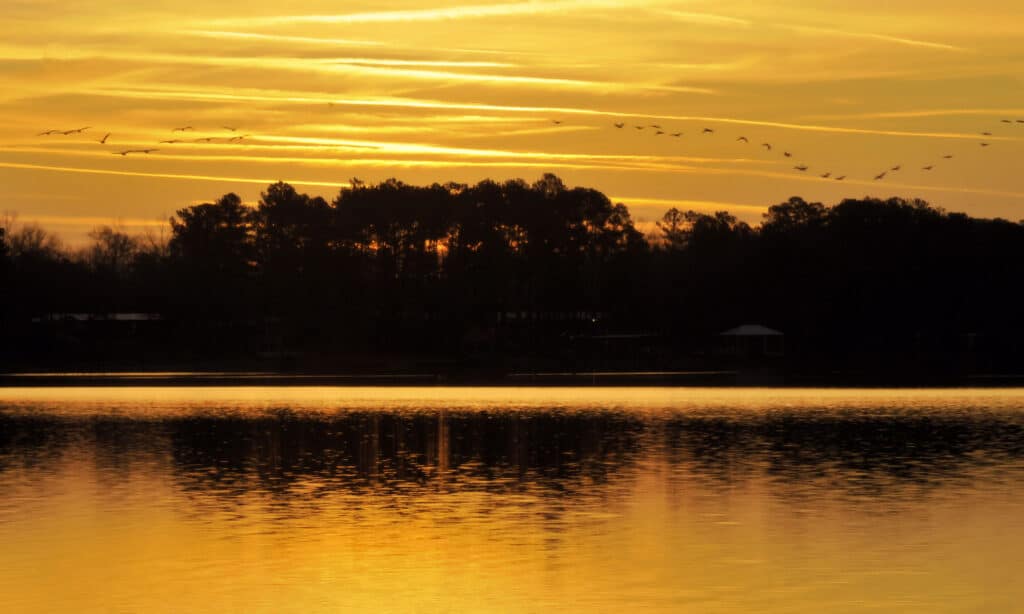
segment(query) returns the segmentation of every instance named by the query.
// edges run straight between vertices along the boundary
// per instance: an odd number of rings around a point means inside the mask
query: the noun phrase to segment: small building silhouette
[[[782,357],[785,352],[784,333],[761,325],[751,324],[746,324],[724,331],[718,335],[718,353],[725,355],[745,358],[762,357]]]

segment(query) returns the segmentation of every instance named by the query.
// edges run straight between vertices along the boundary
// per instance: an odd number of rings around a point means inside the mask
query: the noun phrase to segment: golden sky
[[[817,0],[617,1],[561,0],[522,2],[327,1],[69,0],[4,0],[0,24],[0,176],[6,192],[0,211],[18,212],[20,222],[38,221],[74,242],[95,225],[118,220],[128,229],[164,225],[174,210],[234,191],[251,203],[268,183],[279,179],[330,199],[351,176],[373,183],[393,176],[413,184],[559,174],[569,185],[590,185],[629,205],[637,219],[650,222],[670,207],[730,211],[752,222],[769,206],[793,195],[829,202],[866,195],[920,197],[952,211],[1024,219],[1024,60],[1024,7],[1019,0]],[[66,131],[89,126],[83,133],[36,135],[47,130]],[[158,148],[158,152],[115,155],[124,150]],[[879,182],[872,177],[899,164]]]

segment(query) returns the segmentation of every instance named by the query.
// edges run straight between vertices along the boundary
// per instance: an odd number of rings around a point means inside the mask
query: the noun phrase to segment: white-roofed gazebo
[[[718,335],[720,341],[719,345],[723,353],[736,356],[766,356],[771,357],[784,355],[784,334],[780,331],[756,324],[746,324],[724,331]]]

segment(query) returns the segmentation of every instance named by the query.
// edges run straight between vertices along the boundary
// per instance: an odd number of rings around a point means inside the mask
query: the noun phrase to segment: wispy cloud
[[[205,151],[195,148],[184,150],[162,152],[142,161],[148,165],[173,162],[226,163],[279,167],[285,165],[315,169],[343,169],[347,172],[354,168],[411,169],[447,169],[458,168],[499,169],[573,170],[659,173],[668,171],[697,173],[701,167],[665,159],[593,159],[587,156],[566,156],[565,158],[527,155],[521,157],[514,155],[479,158],[437,155],[405,154],[382,152],[377,155],[367,155],[358,150],[335,147],[297,146],[274,147],[268,155],[247,152]],[[0,162],[0,167],[96,174],[149,177],[169,179],[197,180],[268,184],[276,180],[135,171],[127,171],[66,166]],[[108,154],[101,152],[47,149],[34,152],[107,160]],[[342,183],[295,180],[298,185],[342,185]]]
[[[326,60],[332,64],[345,64],[357,66],[415,67],[467,68],[511,68],[517,65],[506,62],[474,61],[434,60],[415,60],[372,58],[339,58]]]
[[[744,158],[732,158],[728,159],[707,157],[623,154],[576,153],[544,151],[528,151],[486,148],[458,147],[434,144],[375,140],[364,140],[278,135],[262,135],[252,139],[257,142],[330,148],[352,148],[371,149],[376,153],[443,156],[477,158],[507,158],[545,160],[631,161],[642,162],[665,161],[706,162],[726,162],[748,164],[769,164],[767,161]]]
[[[979,134],[972,132],[961,132],[898,130],[879,128],[860,128],[713,116],[687,115],[664,115],[609,111],[603,109],[567,106],[543,106],[477,103],[411,98],[342,97],[325,94],[292,94],[281,92],[226,92],[214,90],[146,88],[84,88],[81,93],[105,96],[152,99],[237,102],[241,101],[308,104],[332,104],[338,107],[348,107],[430,109],[430,111],[517,113],[547,117],[574,116],[612,119],[734,125],[844,135],[868,135],[953,140],[976,140]],[[1014,141],[1023,139],[1013,136],[991,136],[991,140]]]
[[[845,119],[894,119],[917,118],[952,117],[961,116],[987,116],[995,118],[1016,117],[1024,117],[1024,108],[962,108],[960,109],[926,109],[895,111],[883,111],[841,114],[830,114],[808,115],[808,119],[820,120]]]
[[[219,30],[184,30],[183,35],[209,38],[247,41],[255,41],[337,47],[392,47],[387,42],[381,41],[357,39],[316,37],[293,35],[233,31]]]
[[[514,112],[531,114],[584,116],[629,119],[716,123],[837,134],[853,134],[936,139],[977,139],[978,135],[973,133],[879,129],[846,127],[705,115],[674,115],[605,110],[581,107],[506,105],[479,103],[467,103],[405,98],[346,98],[327,95],[296,95],[269,93],[227,93],[216,91],[202,91],[193,89],[89,88],[82,92],[97,95],[131,97],[158,99],[243,101],[310,104],[329,104],[341,107],[374,107],[487,112]],[[1012,137],[991,137],[1000,140],[1019,140]]]
[[[167,227],[167,220],[161,219],[152,219],[114,216],[110,217],[96,216],[52,215],[32,215],[31,219],[27,217],[23,220],[18,220],[24,223],[36,223],[55,226],[90,227],[109,225],[138,228],[161,227]]]
[[[281,179],[256,178],[178,173],[170,173],[89,168],[9,162],[0,161],[0,168],[71,173],[154,178],[237,183],[258,184],[269,185]],[[335,182],[313,181],[298,179],[290,179],[291,184],[300,185],[332,187],[344,187],[350,185],[346,182]]]
[[[654,13],[681,22],[728,27],[750,28],[755,27],[780,29],[805,34],[844,37],[884,42],[907,46],[919,47],[951,51],[964,51],[964,49],[950,44],[878,33],[858,31],[839,27],[776,22],[757,18],[748,18],[708,13],[658,9]]]
[[[392,40],[371,40],[291,35],[275,33],[219,30],[185,30],[181,34],[188,36],[250,42],[254,41],[292,45],[300,44],[315,47],[338,48],[384,48],[390,51],[412,52],[421,55],[426,52],[474,55],[486,55],[506,57],[543,57],[547,55],[540,52],[503,49],[490,49],[466,47],[432,46],[427,51],[421,46],[411,45]]]
[[[504,137],[509,136],[539,135],[542,134],[560,134],[578,132],[586,132],[598,130],[597,126],[550,126],[542,128],[525,128],[506,130],[498,130],[493,132],[472,134],[466,136],[478,138],[492,138],[496,136]]]
[[[678,22],[692,23],[706,25],[710,25],[748,27],[755,25],[755,22],[748,19],[711,13],[658,9],[653,11],[655,15],[667,17]]]
[[[552,14],[578,10],[609,9],[626,9],[622,2],[594,0],[547,0],[543,2],[522,2],[384,11],[337,14],[302,15],[281,15],[277,16],[219,19],[208,22],[220,26],[262,27],[289,24],[360,24],[425,22]]]
[[[963,48],[948,44],[875,33],[852,31],[838,28],[791,24],[772,24],[777,27],[801,33],[864,39],[893,43],[901,45],[953,51],[966,51]]]
[[[114,97],[159,100],[186,100],[200,102],[216,101],[237,103],[244,102],[308,105],[312,104],[370,108],[451,111],[459,111],[540,114],[547,116],[560,114],[612,117],[658,118],[662,116],[634,113],[624,113],[579,107],[472,103],[453,101],[382,96],[378,97],[344,97],[327,93],[305,92],[284,92],[272,90],[240,89],[236,88],[229,92],[219,88],[205,88],[190,86],[168,86],[164,87],[85,87],[80,90],[80,94]]]
[[[655,172],[699,172],[704,169],[713,174],[719,172],[713,165],[728,165],[735,170],[745,166],[770,166],[772,161],[736,158],[662,155],[639,155],[529,151],[458,147],[420,143],[311,137],[264,135],[250,139],[246,144],[204,144],[188,143],[162,147],[157,154],[143,158],[132,158],[147,164],[188,161],[206,163],[225,162],[260,165],[350,168],[354,165],[379,167],[426,168],[449,168],[453,167],[575,169]],[[58,155],[91,159],[109,160],[112,152],[98,150],[92,147],[60,147],[37,145],[3,148],[2,152]]]
[[[375,77],[392,80],[430,81],[447,84],[454,83],[470,83],[491,86],[532,86],[540,88],[571,89],[600,93],[650,91],[712,95],[718,92],[713,88],[662,84],[613,81],[494,72],[475,72],[473,68],[515,68],[514,64],[493,62],[410,60],[383,58],[349,57],[326,58],[202,55],[183,53],[146,53],[112,50],[70,50],[65,53],[65,59],[88,60],[157,65],[204,66],[268,71],[272,70],[304,73],[322,73],[334,75]],[[8,48],[0,50],[0,59],[11,59],[45,61],[47,56],[42,52]],[[446,67],[468,69],[464,71],[439,70]]]

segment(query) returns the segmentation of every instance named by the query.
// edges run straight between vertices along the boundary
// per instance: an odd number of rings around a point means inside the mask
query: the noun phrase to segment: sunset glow
[[[393,177],[412,184],[558,175],[569,185],[590,185],[626,203],[642,228],[672,206],[707,211],[726,209],[753,223],[769,206],[795,195],[831,203],[846,197],[921,197],[937,206],[985,217],[1024,218],[1024,45],[1024,9],[1017,0],[856,2],[827,0],[812,5],[791,0],[751,3],[732,0],[566,0],[510,2],[296,2],[223,2],[91,0],[69,6],[51,1],[11,0],[0,18],[0,172],[7,193],[2,209],[24,222],[38,221],[74,243],[97,224],[121,220],[134,229],[165,221],[175,210],[233,191],[252,203],[267,184],[280,179],[330,199],[353,177],[372,183]],[[904,169],[876,182],[874,175],[895,165]],[[154,148],[151,154],[115,155],[125,150]]]

